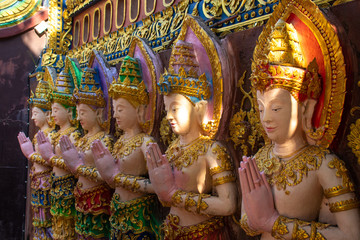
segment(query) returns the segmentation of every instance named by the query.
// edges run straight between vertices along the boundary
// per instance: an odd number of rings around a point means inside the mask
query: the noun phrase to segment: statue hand
[[[37,135],[38,148],[41,155],[44,160],[49,161],[49,159],[55,155],[53,151],[53,148],[51,144],[49,139],[46,137],[42,131],[39,131]]]
[[[21,148],[21,150],[25,157],[29,159],[32,154],[34,153],[34,149],[32,143],[29,138],[27,138],[25,134],[22,132],[20,132],[17,137],[18,139],[19,144]]]
[[[248,217],[248,224],[251,229],[266,232],[271,232],[273,225],[277,218],[278,218],[279,214],[275,208],[274,205],[273,195],[270,186],[267,181],[264,173],[260,173],[258,169],[254,158],[243,157],[243,160],[240,164],[241,167],[238,169],[240,180],[242,195],[243,203],[246,213]]]
[[[164,202],[170,202],[173,195],[177,190],[173,173],[170,165],[168,160],[165,155],[162,155],[161,151],[156,143],[150,143],[147,149],[146,155],[148,171],[150,180],[155,192],[160,200]]]
[[[77,150],[73,144],[70,140],[68,136],[64,135],[65,136],[62,136],[59,143],[62,154],[63,160],[64,158],[65,163],[72,173],[76,173],[77,169],[79,166],[84,164],[81,155]]]
[[[108,184],[112,185],[113,183],[113,179],[118,172],[118,168],[112,155],[108,149],[104,146],[100,140],[95,140],[92,145],[91,148],[94,159],[95,165],[101,176]]]

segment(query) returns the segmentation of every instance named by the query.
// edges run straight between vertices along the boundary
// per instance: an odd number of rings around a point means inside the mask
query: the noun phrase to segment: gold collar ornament
[[[286,194],[290,194],[290,192],[286,190],[287,186],[291,187],[300,184],[302,181],[304,176],[307,176],[308,172],[311,171],[318,170],[322,163],[322,161],[325,157],[325,154],[329,153],[329,151],[321,147],[310,145],[308,145],[296,152],[291,156],[285,156],[290,158],[285,161],[280,158],[273,153],[273,149],[274,145],[267,145],[259,150],[255,157],[257,165],[260,171],[264,171],[267,177],[268,181],[270,185],[275,185],[278,190],[284,190]]]

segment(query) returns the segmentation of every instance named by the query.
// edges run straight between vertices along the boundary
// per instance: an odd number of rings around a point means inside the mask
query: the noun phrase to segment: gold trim
[[[156,6],[156,0],[153,0],[154,2],[152,10],[148,12],[147,9],[147,1],[149,0],[144,0],[144,11],[146,16],[148,16],[152,14],[155,10]]]
[[[130,1],[129,8],[129,21],[132,23],[136,22],[139,16],[140,12],[140,0],[134,0],[138,2],[137,13],[135,18],[132,18],[131,12],[133,4],[132,5],[132,0],[128,0]]]
[[[121,24],[119,26],[118,21],[118,13],[119,15],[118,9],[118,5],[120,0],[116,0],[116,10],[115,8],[116,14],[115,25],[117,29],[121,28],[124,25],[126,17],[126,2],[128,1],[124,0],[123,1],[124,5],[123,12],[123,19]]]
[[[277,6],[269,19],[258,39],[258,43],[254,50],[253,57],[254,59],[261,54],[265,45],[267,36],[270,36],[272,29],[280,18],[287,19],[290,13],[294,13],[312,32],[317,40],[322,51],[326,76],[325,83],[326,81],[325,95],[321,119],[320,118],[319,126],[325,126],[325,132],[323,138],[315,144],[328,148],[331,143],[335,135],[341,120],[346,88],[346,73],[343,54],[342,53],[339,41],[335,31],[316,5],[316,4],[308,0],[283,0]],[[256,105],[256,109],[258,113],[258,108]],[[256,98],[256,94],[254,94],[254,98]]]
[[[93,16],[92,22],[93,22],[92,30],[92,34],[93,40],[95,40],[99,37],[100,33],[101,25],[101,12],[100,8],[96,8],[94,11]],[[94,35],[95,31],[95,15],[97,12],[99,16],[98,17],[98,28],[97,35]]]
[[[165,7],[169,7],[173,4],[175,0],[172,0],[170,3],[166,3],[166,0],[163,0],[163,6]]]
[[[90,18],[89,14],[85,14],[83,18],[83,26],[81,30],[82,34],[82,40],[83,44],[87,43],[89,39],[90,34],[89,30],[90,32]],[[84,37],[85,27],[85,20],[86,16],[88,19],[88,27],[87,25],[88,30],[87,31],[88,33],[86,38]]]
[[[198,23],[191,15],[187,15],[184,21],[178,37],[179,39],[184,41],[186,36],[187,30],[189,28],[192,30],[201,43],[205,49],[209,59],[211,65],[212,75],[212,79],[213,87],[212,85],[213,93],[213,100],[214,104],[213,117],[209,120],[213,120],[212,128],[216,130],[210,135],[214,136],[218,129],[222,112],[222,104],[223,84],[222,67],[218,52],[213,41],[208,34]]]
[[[108,34],[111,31],[112,27],[112,19],[113,21],[112,17],[113,13],[112,2],[113,1],[109,0],[104,4],[104,8],[103,29],[104,35]],[[106,31],[106,15],[107,17],[106,9],[107,5],[110,5],[110,15],[109,20],[110,18],[109,27],[108,31]]]

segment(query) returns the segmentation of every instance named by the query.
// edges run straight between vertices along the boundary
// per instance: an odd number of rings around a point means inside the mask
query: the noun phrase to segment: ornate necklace
[[[212,140],[208,137],[202,136],[192,142],[186,145],[181,146],[179,138],[177,139],[170,145],[165,154],[171,164],[179,170],[187,167],[191,165],[196,161],[197,161],[198,157],[206,154],[210,145],[212,144]]]
[[[105,134],[104,131],[101,131],[89,137],[85,136],[80,138],[79,139],[76,143],[76,147],[77,147],[83,152],[90,150],[90,147],[93,141],[97,139],[101,139],[103,138]]]
[[[290,192],[285,190],[287,186],[294,186],[300,184],[302,181],[304,176],[307,176],[308,172],[311,171],[318,170],[321,165],[326,153],[328,153],[328,150],[317,146],[308,145],[292,154],[292,158],[286,161],[283,161],[272,152],[274,145],[268,145],[259,150],[259,152],[255,155],[256,161],[260,171],[264,171],[267,176],[269,184],[276,186],[278,190],[284,190],[286,194],[290,194]]]
[[[68,135],[69,135],[77,129],[74,127],[70,127],[61,132],[58,131],[56,132],[52,135],[52,144],[53,146],[57,146],[59,143],[59,139],[60,141],[61,136]]]
[[[53,130],[55,129],[50,127],[48,128],[46,128],[43,132],[45,136],[46,136]],[[37,145],[37,139],[36,136],[37,138],[37,133],[36,133],[32,140],[33,145]]]
[[[139,147],[143,144],[144,138],[146,135],[145,133],[141,133],[134,136],[129,139],[125,139],[123,134],[118,140],[117,140],[114,146],[113,151],[113,157],[118,160],[120,160],[127,156],[128,156],[133,153],[134,150]]]

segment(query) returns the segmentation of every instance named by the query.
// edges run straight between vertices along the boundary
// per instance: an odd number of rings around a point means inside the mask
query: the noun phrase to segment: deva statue
[[[146,107],[149,102],[149,97],[145,83],[142,77],[142,69],[138,59],[127,56],[123,59],[119,74],[118,79],[113,81],[109,89],[109,94],[113,100],[113,117],[115,118],[117,126],[123,131],[123,135],[116,141],[112,153],[98,140],[94,141],[92,148],[96,166],[102,176],[107,182],[111,186],[115,188],[111,204],[111,215],[110,219],[111,229],[111,239],[158,239],[158,221],[155,215],[155,211],[157,203],[156,195],[152,194],[153,190],[149,180],[145,157],[146,146],[153,141],[152,137],[143,132],[143,121]]]
[[[331,121],[322,128],[313,125],[313,118],[318,112],[324,114],[336,112],[319,109],[315,111],[317,102],[327,100],[321,97],[328,91],[331,95],[334,81],[323,81],[323,77],[320,73],[321,59],[326,63],[326,56],[319,55],[309,58],[317,49],[304,49],[305,46],[315,46],[315,44],[305,44],[306,38],[312,35],[310,31],[305,34],[299,31],[295,27],[306,31],[306,27],[300,28],[298,15],[285,14],[287,9],[303,9],[300,3],[293,5],[284,3],[279,5],[268,23],[271,27],[266,26],[264,31],[268,34],[261,34],[254,52],[251,80],[253,91],[256,95],[259,114],[262,125],[270,142],[257,152],[254,158],[244,157],[239,169],[242,197],[243,212],[240,223],[247,234],[252,236],[261,235],[261,239],[346,239],[350,240],[360,239],[360,227],[359,202],[354,191],[354,186],[350,179],[345,163],[317,141],[327,132]],[[331,77],[338,76],[336,84],[341,84],[341,72],[332,71]],[[343,93],[341,91],[330,98],[334,99]],[[275,19],[280,13],[284,13],[283,17]],[[322,21],[320,17],[314,18],[318,22]],[[311,8],[307,13],[311,14]],[[337,46],[333,43],[331,47]]]
[[[95,167],[94,159],[91,150],[91,144],[96,140],[100,140],[108,149],[112,150],[112,138],[107,135],[106,131],[109,111],[107,111],[108,102],[107,89],[107,84],[104,78],[100,78],[98,70],[94,68],[86,67],[83,72],[80,87],[75,89],[73,93],[73,99],[76,104],[77,114],[77,118],[86,134],[77,140],[74,146],[68,136],[64,136],[59,140],[63,158],[67,167],[76,175],[78,175],[78,181],[74,191],[76,213],[75,226],[75,230],[78,235],[78,239],[109,239],[110,235],[110,226],[109,222],[110,212],[110,203],[112,195],[112,190],[102,179]],[[104,120],[104,113],[106,110],[105,121]],[[106,95],[104,94],[103,89],[105,89]]]
[[[210,83],[205,74],[200,74],[199,64],[192,44],[178,39],[173,48],[170,59],[169,68],[161,77],[159,81],[159,90],[164,96],[165,109],[167,113],[166,117],[174,133],[179,136],[168,148],[163,156],[157,144],[150,144],[147,151],[147,160],[150,179],[155,191],[163,205],[170,207],[170,212],[162,226],[162,233],[165,239],[169,240],[180,239],[227,239],[224,235],[224,217],[234,213],[236,204],[235,176],[232,172],[233,168],[228,154],[223,146],[209,137],[203,127],[204,117],[207,111],[207,101],[211,96]]]
[[[75,75],[69,72],[76,72],[69,69],[74,67],[79,72],[79,67],[69,58],[67,57],[64,70],[59,73],[56,81],[55,88],[52,93],[51,97],[52,105],[52,114],[55,123],[58,127],[57,131],[50,134],[48,139],[42,132],[38,132],[37,139],[40,153],[43,159],[53,166],[53,173],[51,181],[51,188],[50,192],[51,204],[51,213],[53,217],[53,221],[52,226],[54,239],[76,239],[75,234],[75,212],[74,197],[73,193],[75,185],[75,178],[66,166],[61,156],[61,152],[59,142],[61,137],[65,135],[69,136],[74,143],[80,137],[80,133],[77,129],[76,122],[76,112],[75,105],[72,99],[72,93],[80,79]]]
[[[18,136],[19,143],[24,156],[28,158],[33,164],[30,170],[31,190],[31,204],[33,212],[33,236],[35,240],[46,239],[52,239],[51,219],[50,208],[50,200],[49,196],[50,192],[50,178],[52,170],[45,160],[41,156],[38,151],[38,147],[35,134],[32,144],[22,131]],[[44,134],[48,135],[53,129],[53,123],[51,120],[51,110],[50,95],[52,90],[53,80],[50,75],[48,67],[45,71],[45,76],[49,76],[49,80],[44,77],[45,80],[39,80],[36,89],[35,94],[32,93],[28,101],[32,109],[32,116],[31,118],[34,122],[35,126],[39,128]],[[33,145],[35,148],[35,152],[34,150]]]

